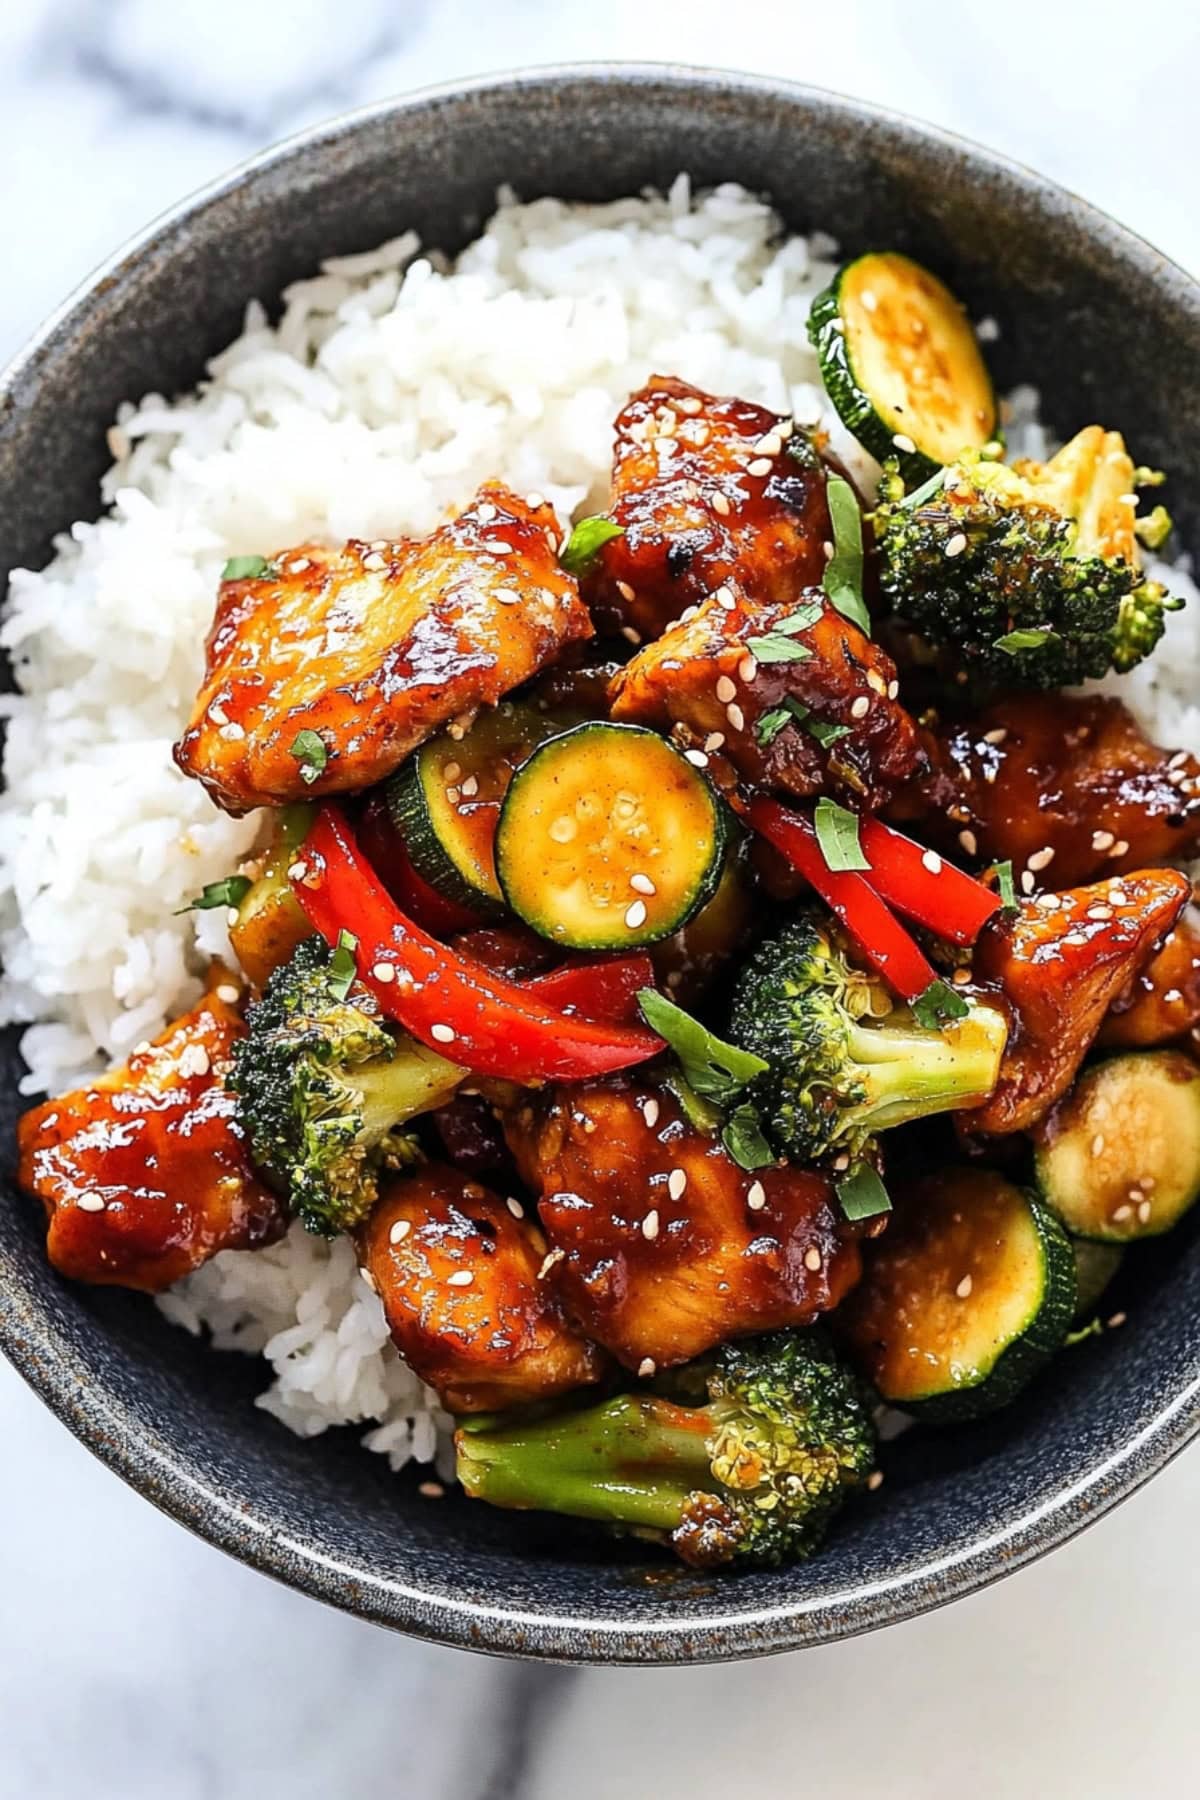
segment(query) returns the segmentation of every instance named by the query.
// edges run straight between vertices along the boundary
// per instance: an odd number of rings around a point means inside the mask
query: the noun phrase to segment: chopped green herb
[[[934,980],[912,1003],[912,1014],[925,1029],[940,1029],[942,1025],[967,1016],[970,1009],[964,998],[949,984],[939,978]]]
[[[819,620],[824,609],[820,602],[809,602],[784,618],[776,621],[772,628],[772,634],[795,635],[809,628]]]
[[[734,1161],[743,1169],[751,1171],[767,1166],[776,1160],[771,1148],[763,1134],[758,1109],[746,1101],[739,1105],[731,1112],[721,1134],[722,1144]]]
[[[859,820],[857,815],[823,795],[818,801],[814,813],[814,823],[819,846],[827,867],[834,872],[870,869],[871,865],[863,852],[859,837]]]
[[[720,1108],[712,1102],[701,1097],[689,1084],[678,1067],[666,1076],[666,1087],[674,1094],[687,1121],[694,1129],[708,1136],[714,1136],[720,1131],[723,1121],[723,1114]]]
[[[1073,1347],[1095,1336],[1101,1336],[1103,1332],[1103,1324],[1098,1316],[1094,1316],[1088,1323],[1067,1333],[1063,1341],[1064,1347]]]
[[[786,704],[764,713],[756,723],[755,732],[758,743],[764,747],[770,744],[786,726],[793,722],[795,716],[791,708]]]
[[[1050,628],[1022,628],[1010,632],[994,640],[993,647],[1011,654],[1027,649],[1036,649],[1057,638],[1059,634]]]
[[[826,491],[833,533],[834,553],[825,570],[823,586],[832,606],[869,636],[871,624],[862,593],[863,567],[862,523],[857,497],[851,485],[841,476],[829,475]]]
[[[357,971],[354,953],[358,946],[357,936],[343,929],[339,934],[338,942],[330,960],[328,974],[328,987],[333,998],[340,1002],[345,999],[355,979]]]
[[[945,481],[947,470],[939,469],[923,483],[897,503],[901,507],[907,509],[917,507],[940,491]]]
[[[204,911],[220,908],[236,908],[253,885],[251,879],[242,875],[232,875],[205,886],[200,893],[185,907],[178,910],[176,917],[194,910]]]
[[[699,1096],[722,1105],[732,1100],[755,1076],[764,1072],[768,1066],[764,1059],[721,1040],[682,1009],[652,988],[639,991],[638,1000],[642,1014],[650,1028],[667,1041],[679,1061],[685,1079]]]
[[[567,542],[560,553],[559,560],[562,567],[570,574],[578,576],[586,572],[605,543],[624,534],[624,528],[605,516],[596,515],[580,520],[573,526]]]
[[[328,750],[318,733],[309,728],[300,731],[291,745],[290,754],[300,763],[301,780],[310,785],[316,781],[328,763]]]
[[[868,1163],[860,1163],[851,1172],[836,1183],[836,1191],[843,1215],[849,1222],[856,1222],[886,1214],[892,1210],[892,1203],[878,1172]]]
[[[247,555],[230,558],[223,566],[221,581],[232,581],[261,578],[273,567],[268,560],[258,555]]]
[[[827,748],[844,737],[850,735],[852,730],[850,726],[808,718],[804,723],[804,728],[823,748]]]
[[[758,662],[764,664],[806,660],[812,657],[812,650],[780,631],[775,630],[747,640],[746,648],[754,655]]]
[[[995,866],[997,886],[1002,902],[1002,907],[1005,912],[1017,912],[1019,907],[1015,894],[1013,867],[1011,860],[1007,860]]]

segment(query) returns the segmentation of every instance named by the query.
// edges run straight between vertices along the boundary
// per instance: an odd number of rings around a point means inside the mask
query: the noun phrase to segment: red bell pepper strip
[[[544,1003],[587,1018],[616,1024],[641,1025],[642,1019],[636,998],[640,991],[657,984],[652,960],[644,953],[565,962],[558,968],[522,983],[524,990]]]
[[[360,847],[384,887],[402,909],[418,924],[435,935],[446,936],[472,928],[478,924],[478,915],[444,896],[423,878],[412,862],[402,837],[394,825],[382,796],[376,794],[367,802],[358,824],[357,834]]]
[[[374,995],[382,1009],[421,1042],[475,1072],[522,1083],[549,1079],[578,1080],[619,1070],[647,1060],[663,1048],[662,1040],[647,1030],[600,1023],[563,1013],[434,939],[400,912],[359,850],[343,815],[335,806],[323,806],[303,844],[291,888],[314,928],[333,946],[344,930],[355,935],[357,976]]]
[[[871,866],[864,879],[880,897],[945,940],[964,946],[973,945],[983,925],[1002,905],[998,894],[936,854],[873,817],[862,817],[858,836],[864,853]]]
[[[866,958],[900,995],[910,1003],[920,997],[938,977],[919,946],[859,872],[830,870],[820,849],[814,826],[808,816],[790,809],[763,795],[751,800],[746,814],[752,827],[776,847],[818,893],[854,939]]]

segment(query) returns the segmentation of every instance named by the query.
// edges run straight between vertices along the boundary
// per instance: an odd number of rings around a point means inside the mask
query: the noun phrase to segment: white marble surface
[[[0,1486],[0,1800],[276,1800],[372,1793],[444,1800],[543,1800],[569,1789],[574,1800],[702,1800],[735,1791],[872,1800],[948,1800],[967,1787],[983,1799],[1124,1800],[1193,1789],[1200,1746],[1200,1562],[1193,1553],[1200,1457],[1188,1456],[1088,1537],[973,1601],[864,1641],[741,1668],[666,1673],[533,1671],[410,1644],[325,1611],[239,1568],[155,1514],[82,1451],[2,1366],[0,1414],[7,1449]],[[1017,14],[963,4],[918,12],[890,4],[611,0],[606,5],[498,0],[0,0],[0,221],[7,250],[0,288],[0,359],[105,252],[163,206],[271,138],[341,107],[423,83],[517,64],[582,56],[672,58],[775,71],[888,103],[990,142],[1096,199],[1192,268],[1200,268],[1191,138],[1200,25],[1191,6],[1045,3]]]

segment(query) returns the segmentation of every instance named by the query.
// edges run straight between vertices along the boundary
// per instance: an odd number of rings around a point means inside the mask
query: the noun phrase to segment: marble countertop
[[[1200,1562],[1189,1553],[1200,1499],[1200,1457],[1190,1454],[1088,1536],[977,1598],[868,1639],[738,1668],[669,1672],[536,1670],[418,1646],[325,1610],[233,1564],[164,1519],[93,1461],[0,1364],[0,1420],[9,1448],[0,1485],[0,1800],[321,1800],[348,1794],[424,1795],[430,1800],[590,1800],[701,1800],[738,1789],[877,1800],[949,1800],[967,1787],[987,1799],[1121,1800],[1190,1786],[1200,1748]],[[853,92],[974,136],[1044,170],[1130,223],[1187,266],[1200,269],[1200,232],[1187,151],[1200,25],[1191,8],[1046,0],[1035,10],[1037,43],[986,8],[939,9],[933,27],[904,8],[856,0],[821,9],[756,0],[608,0],[607,6],[499,0],[27,0],[0,7],[0,220],[9,249],[0,290],[0,362],[98,259],[165,205],[271,139],[340,108],[425,83],[524,63],[623,56],[732,64]]]

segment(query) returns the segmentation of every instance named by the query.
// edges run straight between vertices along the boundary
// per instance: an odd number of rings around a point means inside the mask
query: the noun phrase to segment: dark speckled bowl
[[[688,171],[700,185],[733,179],[770,194],[791,227],[833,229],[849,251],[882,244],[907,249],[945,273],[977,317],[990,312],[1003,328],[992,357],[1000,383],[1035,381],[1061,434],[1097,418],[1123,426],[1142,460],[1168,467],[1183,543],[1200,551],[1200,296],[1194,283],[1151,248],[1072,196],[987,152],[849,101],[773,82],[662,68],[590,68],[491,80],[385,105],[309,133],[253,162],[162,220],[103,270],[48,326],[0,384],[0,568],[43,562],[53,533],[96,510],[106,427],[123,397],[192,386],[208,356],[236,334],[247,297],[270,299],[328,255],[364,249],[412,225],[426,242],[454,251],[476,231],[502,181],[523,194],[609,199]],[[1065,1357],[1016,1405],[993,1422],[895,1445],[884,1491],[845,1520],[824,1552],[807,1566],[709,1580],[665,1569],[566,1525],[490,1512],[453,1498],[431,1504],[343,1433],[302,1443],[252,1406],[262,1365],[207,1351],[132,1295],[68,1286],[46,1266],[38,1211],[10,1189],[0,1215],[0,1340],[17,1367],[81,1440],[157,1505],[217,1545],[298,1588],[370,1619],[451,1644],[552,1658],[662,1663],[728,1658],[817,1643],[902,1619],[972,1590],[1061,1543],[1134,1489],[1188,1442],[1200,1422],[1200,1218],[1130,1260],[1126,1327]],[[20,1061],[13,1033],[3,1039],[0,1106],[10,1148]]]

